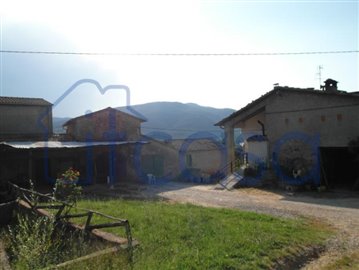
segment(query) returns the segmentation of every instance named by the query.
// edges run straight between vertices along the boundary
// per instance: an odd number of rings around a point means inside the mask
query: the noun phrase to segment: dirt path
[[[332,193],[328,192],[322,193],[289,193],[281,191],[266,191],[255,189],[240,189],[231,191],[215,189],[215,186],[209,185],[201,185],[197,186],[179,183],[169,183],[165,185],[142,186],[123,188],[125,187],[119,187],[112,191],[114,195],[120,189],[124,196],[133,196],[141,198],[161,198],[179,202],[186,202],[204,206],[233,208],[284,217],[292,217],[305,216],[319,219],[329,224],[338,230],[338,234],[327,242],[327,248],[320,258],[304,266],[302,269],[321,269],[329,263],[334,261],[344,255],[354,251],[359,251],[359,197],[358,193]]]

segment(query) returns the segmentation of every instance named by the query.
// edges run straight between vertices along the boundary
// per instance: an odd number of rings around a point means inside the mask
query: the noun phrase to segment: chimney
[[[326,84],[323,86],[321,86],[322,89],[327,92],[334,92],[338,91],[337,82],[338,84],[338,82],[330,78],[323,82]]]

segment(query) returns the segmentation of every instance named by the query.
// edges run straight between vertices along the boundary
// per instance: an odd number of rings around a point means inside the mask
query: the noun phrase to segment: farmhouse
[[[91,140],[96,141],[120,141],[139,140],[141,136],[141,132],[140,127],[141,123],[146,121],[146,120],[116,109],[109,107],[108,108],[84,115],[71,119],[63,125],[66,132],[66,140],[87,141]]]
[[[275,172],[280,181],[294,185],[307,184],[312,184],[317,186],[321,184],[338,187],[343,186],[351,188],[356,183],[358,176],[355,162],[358,162],[348,145],[359,137],[359,92],[350,93],[338,90],[336,80],[328,79],[321,90],[286,87],[277,86],[272,90],[216,124],[224,128],[226,136],[227,162],[235,161],[234,142],[234,129],[239,128],[244,136],[246,155],[249,164],[256,167],[261,164],[260,168],[269,168]]]
[[[0,184],[5,181],[10,180],[14,182],[21,182],[24,177],[29,175],[33,175],[33,168],[39,166],[37,160],[33,163],[32,153],[25,149],[12,147],[8,144],[18,144],[19,140],[25,144],[29,144],[33,141],[44,141],[48,136],[52,136],[52,104],[45,100],[40,98],[1,97],[0,98]]]
[[[0,145],[0,178],[2,182],[10,181],[20,184],[29,179],[39,183],[53,183],[60,174],[71,166],[80,171],[80,183],[89,184],[97,182],[104,183],[109,182],[113,184],[120,181],[131,180],[136,177],[133,163],[135,146],[144,142],[140,141],[140,125],[145,120],[111,108],[107,108],[90,114],[74,118],[65,123],[66,133],[62,136],[54,136],[52,128],[52,104],[42,99],[0,97],[1,118]]]
[[[64,139],[84,143],[88,145],[85,149],[80,161],[82,165],[80,168],[87,176],[87,183],[105,183],[108,181],[112,183],[117,183],[120,181],[133,181],[137,179],[135,152],[139,144],[145,143],[141,139],[141,123],[146,120],[110,107],[105,109],[77,117],[69,120],[63,125],[66,132]]]
[[[45,134],[52,135],[52,104],[41,98],[31,98],[9,97],[0,96],[0,141],[5,140],[42,140]]]

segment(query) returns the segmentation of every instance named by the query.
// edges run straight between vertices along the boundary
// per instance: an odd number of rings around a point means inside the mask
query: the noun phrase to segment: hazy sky
[[[207,54],[227,54],[347,51],[358,51],[358,1],[205,1],[187,0],[171,1],[28,1],[0,0],[1,30],[1,50],[84,52],[132,54]],[[53,103],[78,80],[86,78],[97,80],[102,86],[120,84],[127,85],[131,91],[131,104],[138,104],[156,101],[168,101],[191,102],[213,107],[238,109],[272,89],[274,83],[296,87],[319,87],[318,66],[322,65],[322,81],[329,77],[338,80],[340,89],[359,92],[358,73],[359,53],[332,54],[206,56],[98,55],[94,56],[74,55],[22,54],[0,53],[0,95],[42,97]],[[125,91],[112,90],[102,96],[93,85],[85,84],[79,87],[54,108],[54,114],[60,116],[71,116],[81,114],[87,109],[94,110],[109,106],[125,106]]]

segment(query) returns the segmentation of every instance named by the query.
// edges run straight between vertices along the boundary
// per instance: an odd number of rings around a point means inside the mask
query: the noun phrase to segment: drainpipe
[[[260,126],[261,124],[262,131],[262,135],[265,136],[266,136],[265,133],[265,128],[263,123],[259,120],[257,121]]]

